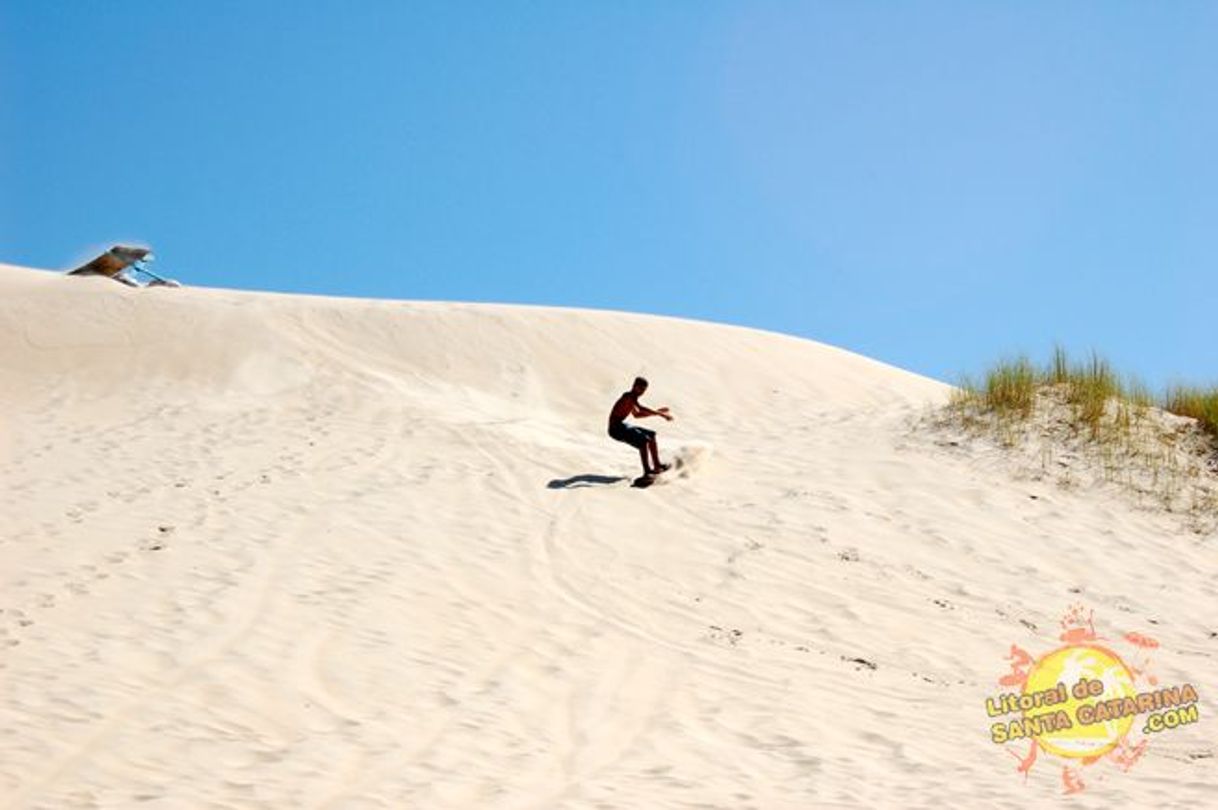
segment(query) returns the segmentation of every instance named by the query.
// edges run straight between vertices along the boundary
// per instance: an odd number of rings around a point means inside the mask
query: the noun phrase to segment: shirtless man
[[[639,399],[648,387],[648,381],[641,377],[634,380],[631,390],[622,394],[613,405],[608,422],[608,434],[614,439],[631,445],[639,450],[645,477],[657,475],[670,468],[668,464],[660,464],[655,431],[626,423],[625,419],[629,416],[640,418],[658,415],[668,421],[673,419],[666,406],[654,410],[641,405]]]

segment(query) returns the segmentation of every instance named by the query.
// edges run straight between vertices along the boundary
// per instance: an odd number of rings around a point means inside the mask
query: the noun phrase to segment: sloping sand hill
[[[749,329],[619,313],[508,306],[345,300],[196,289],[131,290],[110,282],[0,266],[0,807],[25,808],[704,808],[780,810],[834,807],[1209,807],[1218,793],[1213,695],[1218,694],[1215,537],[1188,534],[1172,516],[1126,506],[1118,492],[1014,480],[996,457],[924,441],[915,419],[947,398],[947,386],[826,345]],[[1043,757],[1024,780],[1012,747],[991,743],[984,699],[998,692],[1011,644],[1033,651],[1058,647],[1059,617],[1076,602],[1094,609],[1100,635],[1140,632],[1158,640],[1154,666],[1161,683],[1194,683],[1201,696],[1199,723],[1156,736],[1128,774],[1104,761],[1081,769],[1085,791],[1064,799],[1061,769]],[[661,455],[686,454],[688,475],[644,491],[628,487],[638,456],[604,435],[607,407],[637,373],[650,377],[649,405],[670,405],[678,420],[659,425]]]

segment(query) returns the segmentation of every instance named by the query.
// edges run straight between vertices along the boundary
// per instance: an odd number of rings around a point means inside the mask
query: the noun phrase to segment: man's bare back
[[[634,416],[638,406],[638,397],[631,391],[627,391],[620,395],[610,411],[609,420],[610,425],[623,422],[629,416]]]

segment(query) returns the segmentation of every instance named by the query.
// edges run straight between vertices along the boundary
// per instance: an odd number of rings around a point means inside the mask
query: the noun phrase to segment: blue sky
[[[220,2],[4,0],[0,5],[0,260],[56,269],[116,240],[152,243],[160,269],[191,284],[374,297],[520,302],[633,310],[737,323],[808,336],[946,380],[1017,350],[1044,357],[1055,340],[1080,353],[1094,347],[1152,383],[1218,380],[1212,348],[1218,298],[1218,3],[906,2],[760,3],[734,2]]]

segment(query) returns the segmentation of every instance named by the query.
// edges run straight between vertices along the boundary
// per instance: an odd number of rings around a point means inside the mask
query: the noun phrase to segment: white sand
[[[111,283],[0,266],[0,808],[572,808],[1077,807],[1211,807],[1218,797],[1215,539],[1188,534],[1172,516],[1128,507],[1114,490],[1063,491],[1046,482],[1015,481],[997,459],[978,451],[939,449],[909,433],[910,419],[947,396],[947,386],[822,344],[747,329],[617,313],[444,303],[371,302],[191,289],[130,290]],[[997,692],[1009,645],[1052,650],[1063,610],[1078,600],[1094,608],[1104,630],[1154,635],[1159,678],[1198,686],[1201,723],[1155,737],[1141,762],[1125,774],[1103,762],[1084,770],[1085,793],[1063,798],[1060,769],[1045,759],[1024,782],[1009,751],[990,742],[983,699]],[[692,475],[646,491],[586,478],[587,486],[551,486],[572,476],[633,476],[638,456],[603,433],[612,398],[639,372],[652,378],[651,405],[670,404],[678,421],[658,424],[663,455],[681,446],[702,448]]]

